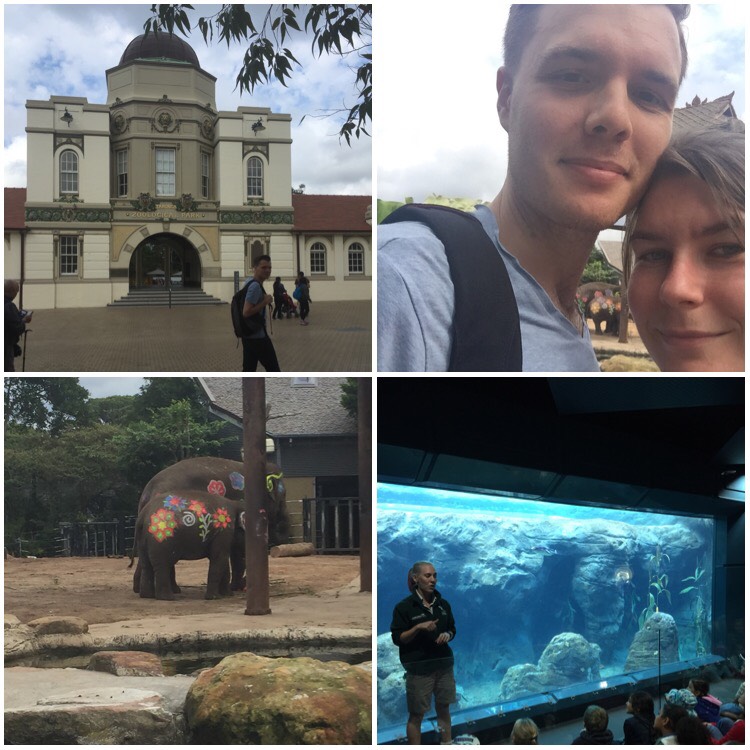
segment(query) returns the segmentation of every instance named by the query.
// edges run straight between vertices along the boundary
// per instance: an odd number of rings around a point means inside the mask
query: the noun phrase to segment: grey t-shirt
[[[450,360],[454,306],[454,292],[444,246],[428,227],[415,221],[378,226],[378,321],[377,344],[378,372],[446,371]],[[477,206],[476,215],[505,262],[518,304],[522,344],[523,372],[578,372],[599,371],[587,326],[583,325],[583,335],[554,305],[546,292],[499,243],[497,223],[493,214],[486,206]],[[475,303],[484,306],[489,317],[493,314],[492,300],[478,298]]]
[[[264,295],[262,287],[260,283],[254,283],[249,286],[246,294],[245,301],[251,304],[256,305],[263,299]],[[254,334],[249,335],[245,338],[254,339],[259,339],[266,338],[265,328],[264,328]],[[267,307],[263,307],[260,313],[265,327],[266,315],[266,311]],[[246,284],[254,279],[251,277],[244,283]]]

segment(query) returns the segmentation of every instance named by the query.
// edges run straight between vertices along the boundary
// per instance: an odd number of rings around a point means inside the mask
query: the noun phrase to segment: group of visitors
[[[744,682],[740,687],[733,701],[723,704],[709,693],[708,681],[694,677],[685,689],[671,689],[664,697],[665,701],[658,715],[655,715],[653,697],[646,691],[637,691],[629,695],[625,710],[631,715],[623,724],[624,739],[617,741],[608,726],[609,716],[605,709],[596,705],[587,706],[583,718],[584,728],[570,744],[577,745],[607,745],[614,744],[637,745],[696,745],[745,744],[744,725]],[[516,721],[511,732],[511,744],[538,744],[539,729],[533,720],[525,718]]]

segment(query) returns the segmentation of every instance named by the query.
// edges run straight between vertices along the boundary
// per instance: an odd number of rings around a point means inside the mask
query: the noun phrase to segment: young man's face
[[[527,223],[549,222],[583,230],[598,231],[616,222],[636,201],[671,135],[673,107],[679,84],[681,57],[677,24],[665,5],[542,5],[536,16],[534,33],[513,76],[503,69],[498,72],[498,108],[502,125],[509,132],[509,164],[507,186]]]
[[[270,277],[272,270],[272,266],[271,262],[263,260],[265,261],[260,261],[254,269],[254,277],[258,280],[262,281],[266,280]]]

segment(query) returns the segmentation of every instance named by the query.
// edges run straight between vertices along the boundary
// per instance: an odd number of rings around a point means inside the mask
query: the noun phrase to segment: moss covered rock
[[[214,668],[204,671],[191,686],[185,705],[185,713],[193,744],[371,744],[371,676],[366,671],[341,662],[322,662],[308,657],[271,659],[250,653],[240,653],[225,658]]]

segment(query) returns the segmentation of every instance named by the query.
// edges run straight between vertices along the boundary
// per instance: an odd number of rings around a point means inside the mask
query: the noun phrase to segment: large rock
[[[104,672],[120,676],[164,676],[161,661],[157,655],[151,653],[138,651],[102,651],[94,654],[90,657],[88,668],[90,670]]]
[[[405,671],[400,661],[398,648],[393,644],[390,632],[377,635],[377,662],[378,692],[377,705],[379,726],[385,726],[399,724],[405,720],[407,708],[406,701]]]
[[[15,615],[5,615],[4,650],[5,658],[9,658],[16,657],[36,652],[36,635],[33,629],[21,623]]]
[[[669,614],[662,612],[656,612],[646,620],[641,630],[637,632],[631,644],[625,663],[625,671],[628,672],[657,666],[659,655],[659,649],[661,649],[661,663],[666,664],[679,661],[679,637],[677,628],[674,618]]]
[[[76,617],[56,616],[49,616],[35,619],[27,623],[29,627],[33,628],[37,636],[63,634],[83,634],[88,633],[89,628],[88,624],[84,619]]]
[[[204,671],[191,686],[185,705],[185,714],[191,734],[191,743],[202,744],[371,744],[372,705],[371,677],[367,672],[342,662],[322,662],[307,657],[270,659],[250,653],[241,653],[227,657],[214,668]]]
[[[525,695],[543,692],[571,684],[587,682],[600,679],[600,649],[597,644],[588,642],[582,635],[574,633],[562,633],[555,636],[544,650],[537,664],[526,664],[516,665],[508,669],[501,682],[499,692],[501,700],[513,699]]]
[[[88,688],[43,699],[35,706],[23,709],[8,709],[4,713],[5,744],[31,744],[35,745],[58,744],[184,744],[184,737],[180,718],[164,708],[162,696],[151,691],[132,688],[103,690],[99,688]]]

